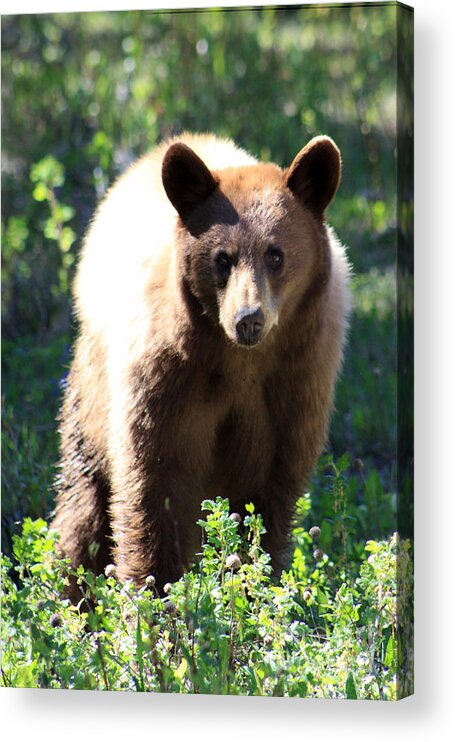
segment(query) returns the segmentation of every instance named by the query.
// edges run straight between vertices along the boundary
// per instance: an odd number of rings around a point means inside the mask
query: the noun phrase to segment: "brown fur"
[[[287,172],[272,164],[260,164],[228,142],[211,137],[185,135],[180,141],[164,144],[133,167],[113,188],[96,216],[85,245],[76,283],[76,304],[81,327],[61,415],[61,469],[54,526],[59,532],[62,550],[75,564],[82,563],[98,571],[114,560],[120,578],[141,582],[152,573],[160,584],[177,579],[199,548],[201,535],[196,523],[202,498],[228,497],[235,512],[252,500],[268,531],[263,542],[277,570],[284,566],[293,509],[306,484],[326,439],[335,379],[340,366],[348,305],[347,282],[348,270],[344,252],[324,222],[323,212],[337,189],[340,168],[339,151],[327,137],[316,138],[300,152]],[[240,343],[239,319],[257,309],[261,314],[249,347]],[[227,273],[216,262],[220,252],[231,262]],[[278,269],[271,267],[277,248],[284,260]]]

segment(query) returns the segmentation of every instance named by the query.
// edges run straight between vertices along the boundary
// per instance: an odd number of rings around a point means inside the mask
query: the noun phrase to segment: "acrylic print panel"
[[[3,174],[3,312],[2,685],[18,687],[396,700],[413,693],[412,511],[413,41],[413,11],[400,3],[354,4],[173,12],[138,11],[2,16]]]

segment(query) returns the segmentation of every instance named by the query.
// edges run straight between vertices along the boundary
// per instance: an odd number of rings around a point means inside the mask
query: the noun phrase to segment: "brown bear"
[[[62,551],[76,566],[80,563],[98,572],[113,561],[120,580],[132,578],[140,585],[152,573],[159,584],[177,579],[201,546],[201,533],[197,523],[203,498],[228,497],[232,510],[242,512],[245,503],[253,502],[265,525],[264,545],[276,570],[283,568],[295,502],[302,493],[325,442],[336,376],[339,371],[347,321],[349,267],[342,247],[325,222],[324,212],[339,186],[340,152],[330,137],[315,137],[299,152],[288,169],[260,163],[229,141],[209,135],[187,135],[165,142],[131,167],[115,184],[99,208],[85,242],[75,284],[75,306],[80,328],[61,413],[61,453],[56,512],[52,525],[59,532]]]

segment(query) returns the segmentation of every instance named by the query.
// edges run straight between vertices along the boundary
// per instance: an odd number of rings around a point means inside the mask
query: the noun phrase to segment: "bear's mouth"
[[[261,345],[267,336],[268,332],[264,329],[258,332],[245,335],[239,335],[235,326],[227,328],[222,325],[222,329],[224,330],[224,334],[228,342],[232,345],[236,347],[248,349],[257,347]]]
[[[259,336],[245,338],[243,339],[236,337],[235,342],[238,346],[245,347],[253,347],[258,345],[262,342],[264,335],[263,331]]]
[[[258,347],[262,345],[269,332],[263,329],[256,333],[240,336],[238,335],[235,327],[228,330],[224,327],[226,339],[234,346],[241,348],[250,349]]]

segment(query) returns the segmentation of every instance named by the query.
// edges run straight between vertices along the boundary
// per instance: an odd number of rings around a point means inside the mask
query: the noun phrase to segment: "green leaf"
[[[358,697],[354,677],[352,671],[350,671],[347,678],[346,682],[345,689],[346,698],[352,700],[356,700]]]
[[[25,248],[25,244],[29,234],[29,229],[25,217],[20,217],[14,216],[9,219],[5,232],[4,243],[5,247],[10,247],[13,251],[22,252]]]
[[[368,551],[372,553],[378,553],[381,549],[381,545],[377,542],[373,540],[368,540],[365,546],[365,550]]]
[[[138,668],[140,679],[139,688],[141,691],[145,691],[144,684],[144,679],[143,674],[144,674],[143,651],[143,644],[141,627],[140,614],[138,611],[137,621],[136,636],[137,654],[137,660]]]
[[[47,199],[49,194],[49,190],[43,182],[39,182],[35,187],[32,194],[34,199],[39,202],[43,202]]]
[[[57,161],[55,157],[48,155],[38,162],[32,165],[30,172],[30,179],[37,184],[43,183],[52,188],[61,186],[64,182],[64,169],[62,164]]]
[[[178,680],[183,680],[183,678],[186,673],[188,667],[188,663],[186,659],[184,658],[183,658],[180,663],[179,667],[176,669],[174,673],[176,678],[180,679]]]
[[[350,464],[350,457],[349,453],[345,452],[336,462],[336,467],[339,474],[343,473],[349,466]]]
[[[394,668],[396,664],[396,654],[397,650],[396,641],[392,635],[391,635],[388,641],[384,661],[385,665]]]
[[[76,238],[74,232],[71,227],[65,226],[61,233],[59,245],[62,252],[67,253],[70,249]]]
[[[15,687],[24,688],[36,688],[37,686],[36,678],[37,668],[37,660],[33,660],[31,663],[25,664],[19,664],[16,669],[14,685]]]

